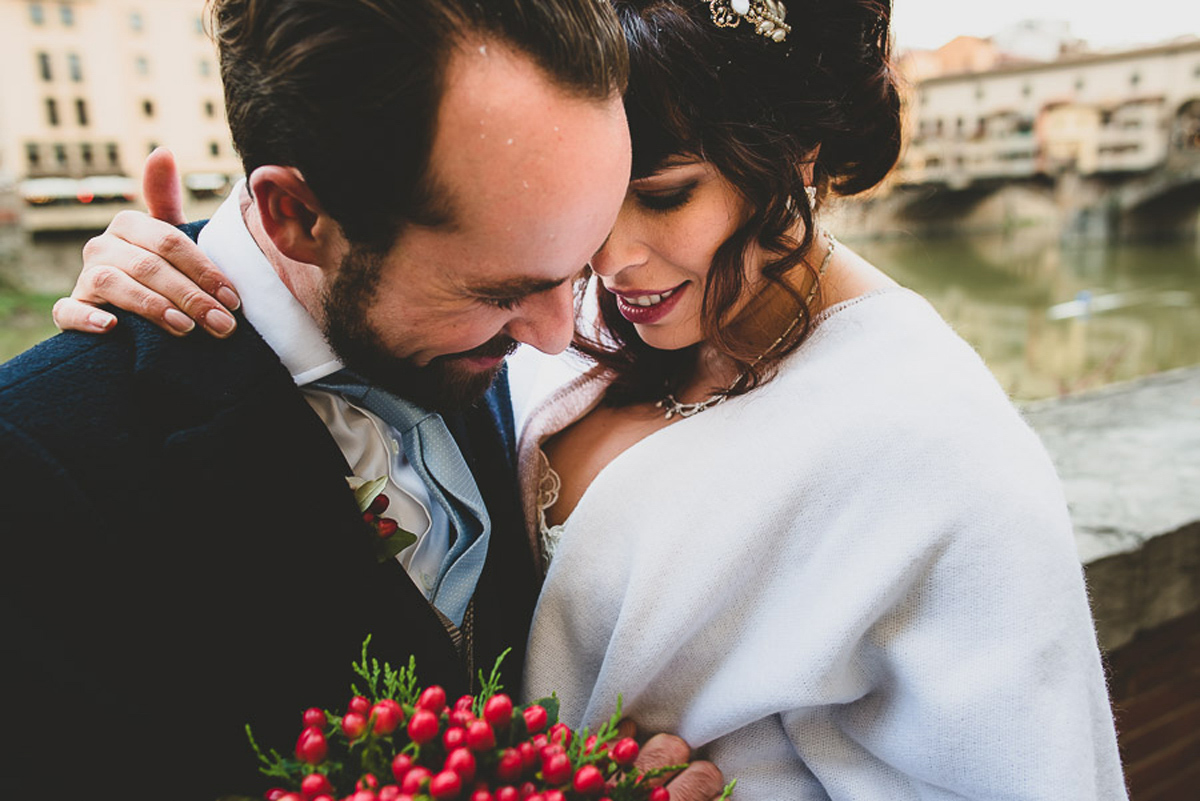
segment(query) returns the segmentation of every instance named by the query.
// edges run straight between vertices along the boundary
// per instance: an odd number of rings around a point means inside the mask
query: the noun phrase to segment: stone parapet
[[[1200,370],[1200,366],[1176,370],[1074,396],[1025,404],[1023,414],[1042,438],[1062,479],[1074,524],[1080,557],[1085,567],[1093,610],[1102,646],[1110,652],[1132,641],[1136,636],[1200,609]]]

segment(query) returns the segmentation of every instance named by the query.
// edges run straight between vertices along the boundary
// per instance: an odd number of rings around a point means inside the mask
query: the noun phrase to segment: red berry
[[[618,765],[626,767],[633,764],[637,757],[639,752],[639,747],[636,741],[631,738],[622,738],[613,744],[609,750],[609,753],[613,761]]]
[[[356,789],[360,791],[365,790],[375,791],[378,787],[378,779],[372,774],[364,774],[356,783]]]
[[[656,787],[650,792],[649,801],[669,801],[670,797],[669,791],[664,787]]]
[[[444,768],[458,774],[464,784],[471,782],[474,778],[476,770],[476,758],[468,748],[456,748],[448,754],[444,764]]]
[[[439,722],[436,714],[426,709],[419,709],[414,712],[408,723],[407,730],[410,738],[415,742],[422,745],[431,741],[437,736],[439,728]]]
[[[433,685],[425,689],[420,696],[416,704],[416,708],[427,710],[439,715],[446,705],[446,694],[443,688],[437,685]]]
[[[539,732],[546,726],[548,720],[548,716],[544,707],[535,704],[527,707],[522,712],[528,731],[532,734]]]
[[[270,788],[264,795],[265,801],[276,801],[289,793],[288,791],[282,788]]]
[[[538,760],[538,750],[532,742],[526,741],[522,741],[517,747],[522,759],[523,768],[529,768],[535,765]]]
[[[449,713],[449,722],[453,725],[458,726],[465,729],[468,725],[476,719],[470,711],[455,710]]]
[[[535,792],[527,796],[523,796],[524,801],[545,801],[545,795]]]
[[[539,749],[539,751],[547,745],[549,741],[545,734],[536,734],[531,740],[532,744]]]
[[[471,723],[466,730],[466,745],[473,750],[482,750],[494,748],[496,744],[494,733],[492,728],[486,721],[478,720]]]
[[[398,783],[402,781],[404,777],[412,767],[414,763],[412,756],[408,754],[401,753],[396,755],[392,762],[392,767],[393,775]]]
[[[298,739],[295,750],[296,758],[300,761],[312,765],[320,764],[327,756],[327,741],[321,729],[315,726],[310,726],[302,731]]]
[[[560,790],[548,790],[543,793],[544,801],[566,801],[565,796]]]
[[[389,497],[381,493],[374,498],[370,503],[368,508],[370,512],[377,514],[381,514],[386,511],[389,505]]]
[[[471,712],[474,707],[474,697],[470,695],[462,695],[455,702],[453,708],[454,711],[462,711]]]
[[[572,737],[572,733],[569,727],[562,723],[556,723],[551,727],[549,740],[553,743],[558,743],[565,746],[570,744]]]
[[[570,781],[572,774],[572,765],[566,754],[556,753],[543,761],[542,774],[545,781],[552,785],[560,785]]]
[[[303,714],[303,723],[304,727],[316,726],[317,727],[323,727],[327,721],[326,716],[323,710],[317,707],[313,707],[306,710]]]
[[[396,801],[401,796],[401,792],[399,786],[394,784],[390,784],[384,786],[379,789],[378,794],[379,801]]]
[[[466,729],[460,726],[452,726],[447,729],[443,736],[443,744],[447,751],[462,747],[466,744]]]
[[[462,778],[452,770],[444,770],[431,778],[429,788],[430,795],[435,799],[453,798],[462,792]]]
[[[518,791],[515,787],[509,786],[503,786],[496,789],[495,794],[495,801],[519,801],[520,796]]]
[[[575,792],[586,795],[598,795],[604,788],[604,777],[601,771],[594,765],[584,765],[576,771],[572,785]]]
[[[320,773],[312,773],[305,777],[301,783],[301,791],[306,799],[311,799],[316,796],[324,794],[330,794],[334,791],[331,783],[325,775]]]
[[[357,739],[363,735],[367,728],[367,719],[363,714],[356,712],[348,712],[343,718],[341,724],[341,729],[348,739],[353,740]]]
[[[278,797],[277,801],[304,801],[301,795],[293,792],[288,792]]]
[[[496,775],[501,781],[509,782],[518,780],[526,767],[519,751],[513,748],[507,748],[501,754],[496,767]]]
[[[371,715],[374,719],[373,728],[374,733],[378,735],[388,735],[395,731],[404,720],[404,713],[400,704],[392,699],[386,699],[375,704],[371,709]]]
[[[481,789],[474,791],[470,797],[470,801],[496,801],[496,800],[492,793],[485,789]]]
[[[379,801],[376,793],[370,790],[360,790],[351,795],[348,801]]]
[[[557,744],[552,745],[547,745],[539,749],[539,756],[543,763],[553,756],[566,753],[566,749],[562,746]]]
[[[378,536],[385,539],[396,533],[399,528],[398,522],[390,518],[380,518],[378,522]]]
[[[348,705],[348,711],[360,714],[366,717],[371,709],[371,704],[369,700],[362,696],[355,696],[350,701]]]
[[[333,797],[327,794],[324,794],[313,797],[310,801],[334,801]]]
[[[401,788],[402,792],[410,795],[417,795],[422,789],[423,784],[428,781],[432,774],[428,769],[422,766],[415,766],[409,770],[401,784]]]
[[[497,728],[504,728],[512,721],[513,705],[510,697],[502,693],[491,697],[484,705],[483,716],[488,723]]]
[[[367,511],[362,514],[363,521],[369,524],[373,524],[376,519],[376,515],[369,511]]]
[[[533,795],[537,792],[536,786],[531,782],[526,781],[519,788],[519,796],[521,799],[525,799]]]

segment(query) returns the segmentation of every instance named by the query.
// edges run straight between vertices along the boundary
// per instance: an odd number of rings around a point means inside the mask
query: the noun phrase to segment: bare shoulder
[[[829,268],[822,282],[821,295],[821,308],[827,308],[880,289],[899,286],[895,281],[846,245],[839,243]]]

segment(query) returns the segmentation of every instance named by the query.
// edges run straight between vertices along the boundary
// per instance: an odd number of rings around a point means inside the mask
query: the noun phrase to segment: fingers
[[[697,761],[690,764],[667,784],[671,801],[709,801],[722,795],[725,783],[723,774],[713,763],[705,761]]]
[[[180,337],[195,328],[194,321],[162,296],[120,270],[110,266],[101,265],[88,270],[81,275],[74,294],[69,298],[56,303],[55,322],[61,329],[94,330],[90,327],[79,328],[76,324],[81,313],[76,305],[84,306],[104,302],[132,312],[154,323],[167,332]]]
[[[186,222],[182,206],[183,199],[178,169],[171,151],[160,147],[151,152],[144,165],[143,182],[143,199],[151,216],[163,221],[176,225]]]
[[[62,331],[73,330],[91,333],[104,333],[111,329],[117,322],[116,317],[108,312],[73,298],[66,297],[57,300],[52,309],[52,315],[55,325]]]
[[[172,333],[186,333],[194,327],[193,320],[214,336],[226,337],[234,330],[236,323],[230,311],[240,307],[240,300],[224,276],[189,238],[170,225],[136,212],[120,212],[105,233],[90,240],[84,247],[84,266],[71,297],[89,304],[109,303],[147,318]],[[62,317],[66,327],[78,330],[80,309],[66,305]]]
[[[638,757],[635,761],[635,766],[643,771],[688,763],[690,756],[690,749],[686,742],[677,736],[666,734],[658,734],[648,740],[640,749]]]
[[[642,746],[635,764],[638,769],[645,771],[675,765],[688,764],[685,768],[670,779],[667,786],[672,801],[709,801],[720,797],[724,788],[724,776],[712,762],[698,761],[689,763],[691,751],[687,743],[677,736],[666,734],[657,734]]]

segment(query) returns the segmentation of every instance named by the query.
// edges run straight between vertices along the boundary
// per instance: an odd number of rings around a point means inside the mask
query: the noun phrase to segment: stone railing
[[[1134,801],[1185,797],[1200,784],[1200,366],[1169,372],[1079,395],[1029,404],[1022,410],[1047,446],[1062,479],[1072,515],[1100,642],[1109,664],[1111,692],[1127,778]]]

